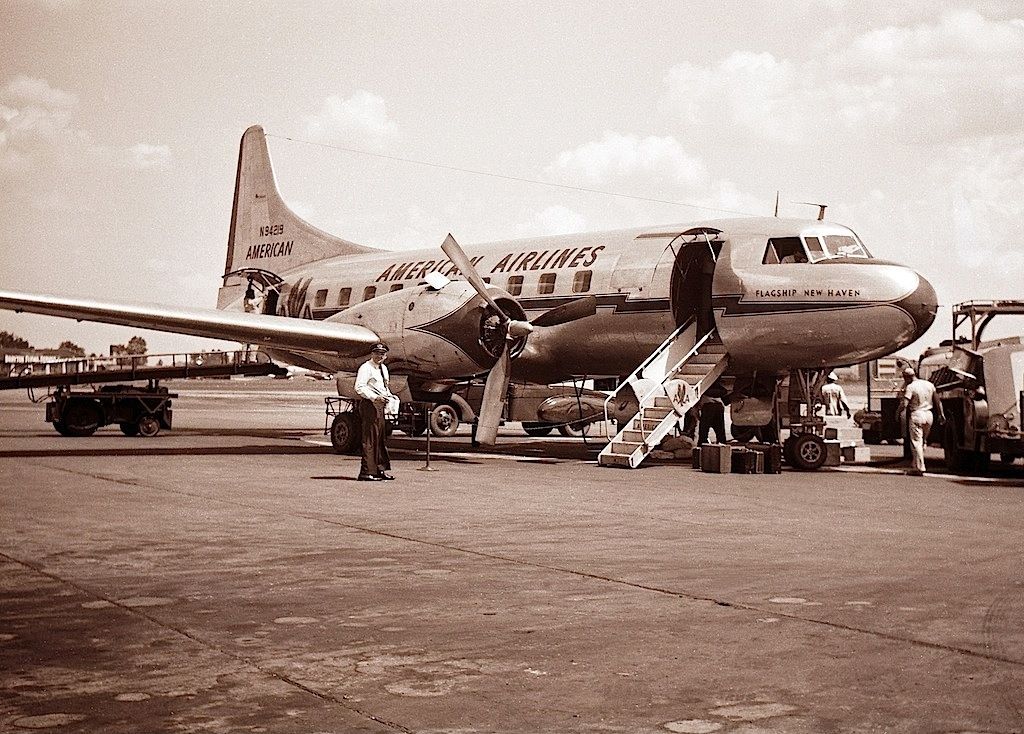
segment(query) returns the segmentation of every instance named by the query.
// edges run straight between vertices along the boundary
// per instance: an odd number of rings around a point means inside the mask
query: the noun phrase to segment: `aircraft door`
[[[670,281],[670,301],[673,318],[678,326],[693,318],[697,319],[697,334],[702,335],[716,327],[712,307],[713,283],[715,269],[723,242],[705,237],[703,231],[696,236],[688,231],[676,237],[668,246],[675,254]]]

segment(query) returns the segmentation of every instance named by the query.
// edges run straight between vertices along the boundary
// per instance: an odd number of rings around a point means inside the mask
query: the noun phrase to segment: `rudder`
[[[362,246],[327,234],[300,218],[281,199],[274,175],[263,128],[257,124],[247,129],[241,138],[223,284],[218,295],[218,308],[223,308],[241,297],[246,278],[227,275],[245,269],[259,269],[278,274],[308,263],[341,255],[371,252],[373,248]]]

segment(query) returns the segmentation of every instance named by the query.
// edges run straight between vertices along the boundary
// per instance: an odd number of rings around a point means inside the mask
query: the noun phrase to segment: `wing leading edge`
[[[261,314],[143,304],[114,303],[83,299],[0,291],[0,309],[38,314],[227,340],[276,348],[336,353],[345,356],[362,356],[380,339],[372,330],[358,325],[274,316]]]

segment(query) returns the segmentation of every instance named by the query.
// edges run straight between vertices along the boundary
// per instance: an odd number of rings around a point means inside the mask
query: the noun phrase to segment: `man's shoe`
[[[396,478],[384,472],[382,472],[374,477],[379,480],[393,480]]]
[[[357,478],[358,481],[380,481],[379,477],[375,475],[364,474],[360,474]]]

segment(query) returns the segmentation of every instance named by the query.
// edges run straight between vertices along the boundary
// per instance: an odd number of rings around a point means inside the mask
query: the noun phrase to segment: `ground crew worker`
[[[702,395],[699,402],[699,431],[698,446],[707,444],[710,430],[714,430],[717,443],[726,443],[724,416],[725,407],[722,398]]]
[[[821,389],[822,401],[825,408],[825,415],[833,415],[837,416],[844,412],[847,418],[851,418],[851,412],[846,399],[845,393],[841,385],[838,384],[838,375],[833,371],[826,377],[826,383]]]
[[[941,422],[945,420],[943,408],[934,386],[930,381],[918,378],[910,366],[903,370],[905,389],[900,401],[898,415],[903,416],[905,409],[911,447],[912,465],[906,474],[914,476],[922,476],[925,470],[924,455],[924,446],[933,423],[933,408]]]
[[[358,481],[369,481],[392,480],[395,478],[387,473],[391,466],[386,444],[384,411],[389,400],[397,398],[390,392],[388,371],[384,363],[389,349],[384,343],[377,343],[371,350],[370,358],[359,367],[355,383],[355,390],[361,397],[358,408],[361,422],[362,458]]]

